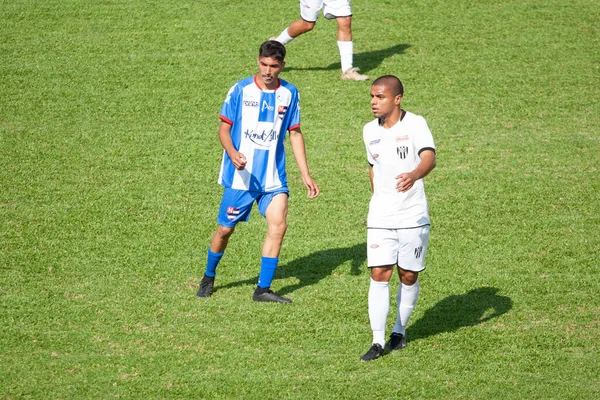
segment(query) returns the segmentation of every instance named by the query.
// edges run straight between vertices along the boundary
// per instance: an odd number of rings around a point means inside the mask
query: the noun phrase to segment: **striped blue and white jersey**
[[[284,142],[287,131],[300,127],[300,107],[298,88],[279,78],[279,86],[274,90],[262,90],[256,81],[256,77],[250,77],[236,83],[229,91],[219,115],[221,120],[231,125],[231,136],[234,147],[246,157],[246,167],[242,170],[237,170],[224,150],[219,179],[219,183],[225,187],[240,190],[268,192],[287,187],[286,172],[286,159]]]

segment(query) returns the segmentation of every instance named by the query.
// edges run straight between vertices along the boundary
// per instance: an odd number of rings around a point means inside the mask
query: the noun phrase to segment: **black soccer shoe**
[[[359,359],[364,362],[374,360],[384,355],[384,350],[383,348],[380,344],[376,343],[371,346],[371,348]]]
[[[197,294],[198,297],[210,297],[212,294],[214,285],[215,277],[210,277],[205,274],[204,275],[200,283],[200,286],[198,291]]]
[[[293,300],[286,298],[282,297],[277,294],[273,292],[268,288],[263,288],[257,287],[253,295],[253,300],[259,302],[268,302],[287,303],[291,303]]]
[[[390,351],[400,350],[405,348],[406,346],[406,338],[403,334],[399,333],[392,332],[388,343],[388,347]]]

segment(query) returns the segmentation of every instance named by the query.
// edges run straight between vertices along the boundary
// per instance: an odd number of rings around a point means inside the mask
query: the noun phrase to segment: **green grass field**
[[[256,72],[257,47],[299,16],[297,0],[266,3],[257,1],[17,0],[0,3],[0,398],[71,399],[103,398],[300,399],[583,399],[600,398],[600,134],[600,2],[593,0],[352,1],[356,66],[369,75],[397,74],[405,84],[404,108],[425,116],[436,140],[439,166],[425,180],[433,224],[426,270],[421,276],[421,296],[408,328],[408,348],[367,364],[358,360],[372,343],[367,311],[366,218],[370,189],[361,127],[372,118],[368,82],[341,82],[334,22],[320,18],[314,31],[288,45],[287,67],[281,76],[298,86],[302,97],[302,118],[310,167],[323,193],[309,202],[290,153],[291,191],[289,225],[273,289],[293,299],[290,305],[252,303],[266,223],[258,213],[237,229],[218,271],[215,294],[208,300],[195,297],[222,192],[216,180],[222,151],[217,137],[218,111],[231,84]],[[396,316],[390,312],[388,333]]]

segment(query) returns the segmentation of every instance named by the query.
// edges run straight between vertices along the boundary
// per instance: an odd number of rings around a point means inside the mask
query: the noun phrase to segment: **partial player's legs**
[[[352,19],[351,15],[346,17],[337,17],[336,20],[338,28],[337,31],[337,40],[343,42],[352,42],[352,29],[351,27]]]
[[[313,29],[318,18],[321,9],[323,5],[323,0],[300,0],[299,9],[301,18],[291,23],[285,30],[281,32],[279,36],[271,38],[271,40],[276,40],[285,45],[298,36],[310,31]]]
[[[398,274],[400,278],[400,284],[396,298],[397,300],[397,315],[396,322],[388,343],[389,350],[398,350],[406,347],[406,327],[416,305],[420,290],[420,285],[418,279],[420,271],[423,271],[425,267],[425,258],[428,248],[428,243],[430,232],[429,225],[411,229],[402,229],[397,231],[398,236],[398,240],[401,245],[398,252]]]
[[[373,335],[373,340],[371,348],[361,357],[361,361],[370,361],[380,357],[384,354],[386,321],[389,311],[390,304],[389,297],[389,281],[393,273],[393,265],[378,267],[371,268],[371,276],[368,297],[368,311],[370,323]]]
[[[358,73],[358,68],[353,68],[353,47],[352,30],[351,26],[352,18],[350,15],[345,17],[337,17],[336,20],[338,26],[337,35],[337,43],[340,55],[342,74],[342,79],[347,80],[363,81],[369,79],[369,76]]]
[[[257,301],[270,302],[291,303],[291,300],[280,296],[271,291],[270,287],[276,271],[279,259],[279,255],[282,243],[287,227],[288,197],[287,193],[280,193],[273,196],[266,210],[265,216],[267,221],[267,232],[263,246],[262,253],[261,267],[257,287],[253,296],[253,300]]]
[[[213,235],[207,256],[207,263],[205,272],[200,284],[199,290],[196,296],[203,297],[209,297],[212,295],[216,273],[216,269],[223,255],[229,240],[235,229],[235,227],[227,227],[219,225]]]
[[[398,272],[401,283],[396,296],[398,312],[396,322],[389,340],[388,345],[389,350],[399,350],[406,347],[406,327],[417,302],[420,289],[418,278],[418,272],[409,271],[398,268]]]
[[[280,193],[272,197],[265,214],[267,225],[267,232],[262,250],[262,255],[266,257],[278,257],[287,228],[288,198],[287,193]]]
[[[210,245],[210,250],[216,253],[220,253],[224,252],[227,246],[229,240],[235,229],[235,227],[227,227],[219,225],[213,235]]]
[[[276,40],[285,45],[292,41],[295,38],[307,32],[311,31],[314,27],[321,9],[327,19],[335,19],[338,27],[337,32],[337,43],[340,55],[342,75],[342,80],[350,80],[363,81],[369,79],[369,77],[358,72],[358,68],[353,68],[353,44],[351,22],[352,24],[352,15],[349,0],[324,2],[321,0],[301,0],[300,11],[301,15],[301,19],[294,21],[283,31],[276,37],[272,37],[271,40]]]
[[[218,227],[214,233],[208,251],[206,269],[200,284],[199,290],[197,294],[200,297],[209,297],[212,295],[217,267],[223,255],[229,240],[235,229],[238,222],[248,221],[251,209],[255,200],[255,195],[251,192],[225,188],[222,197],[217,218]]]
[[[286,44],[293,39],[305,33],[309,32],[314,29],[315,22],[308,21],[300,19],[291,23],[289,27],[283,32],[287,31],[287,35],[291,38],[286,42],[281,44]],[[283,37],[284,41],[288,38]]]

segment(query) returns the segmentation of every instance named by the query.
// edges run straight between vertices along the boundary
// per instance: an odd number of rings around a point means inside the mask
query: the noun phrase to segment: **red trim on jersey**
[[[295,129],[300,127],[300,124],[297,124],[293,126],[289,128],[288,127],[288,131],[290,131],[295,130]]]
[[[269,90],[271,89],[262,89],[262,88],[257,81],[257,79],[259,75],[258,74],[254,76],[254,82],[256,85],[261,91]],[[277,90],[281,85],[279,77],[278,79],[278,83],[276,88],[272,90]]]
[[[233,125],[233,121],[229,120],[229,119],[222,115],[219,115],[219,118],[224,122],[230,125]]]

